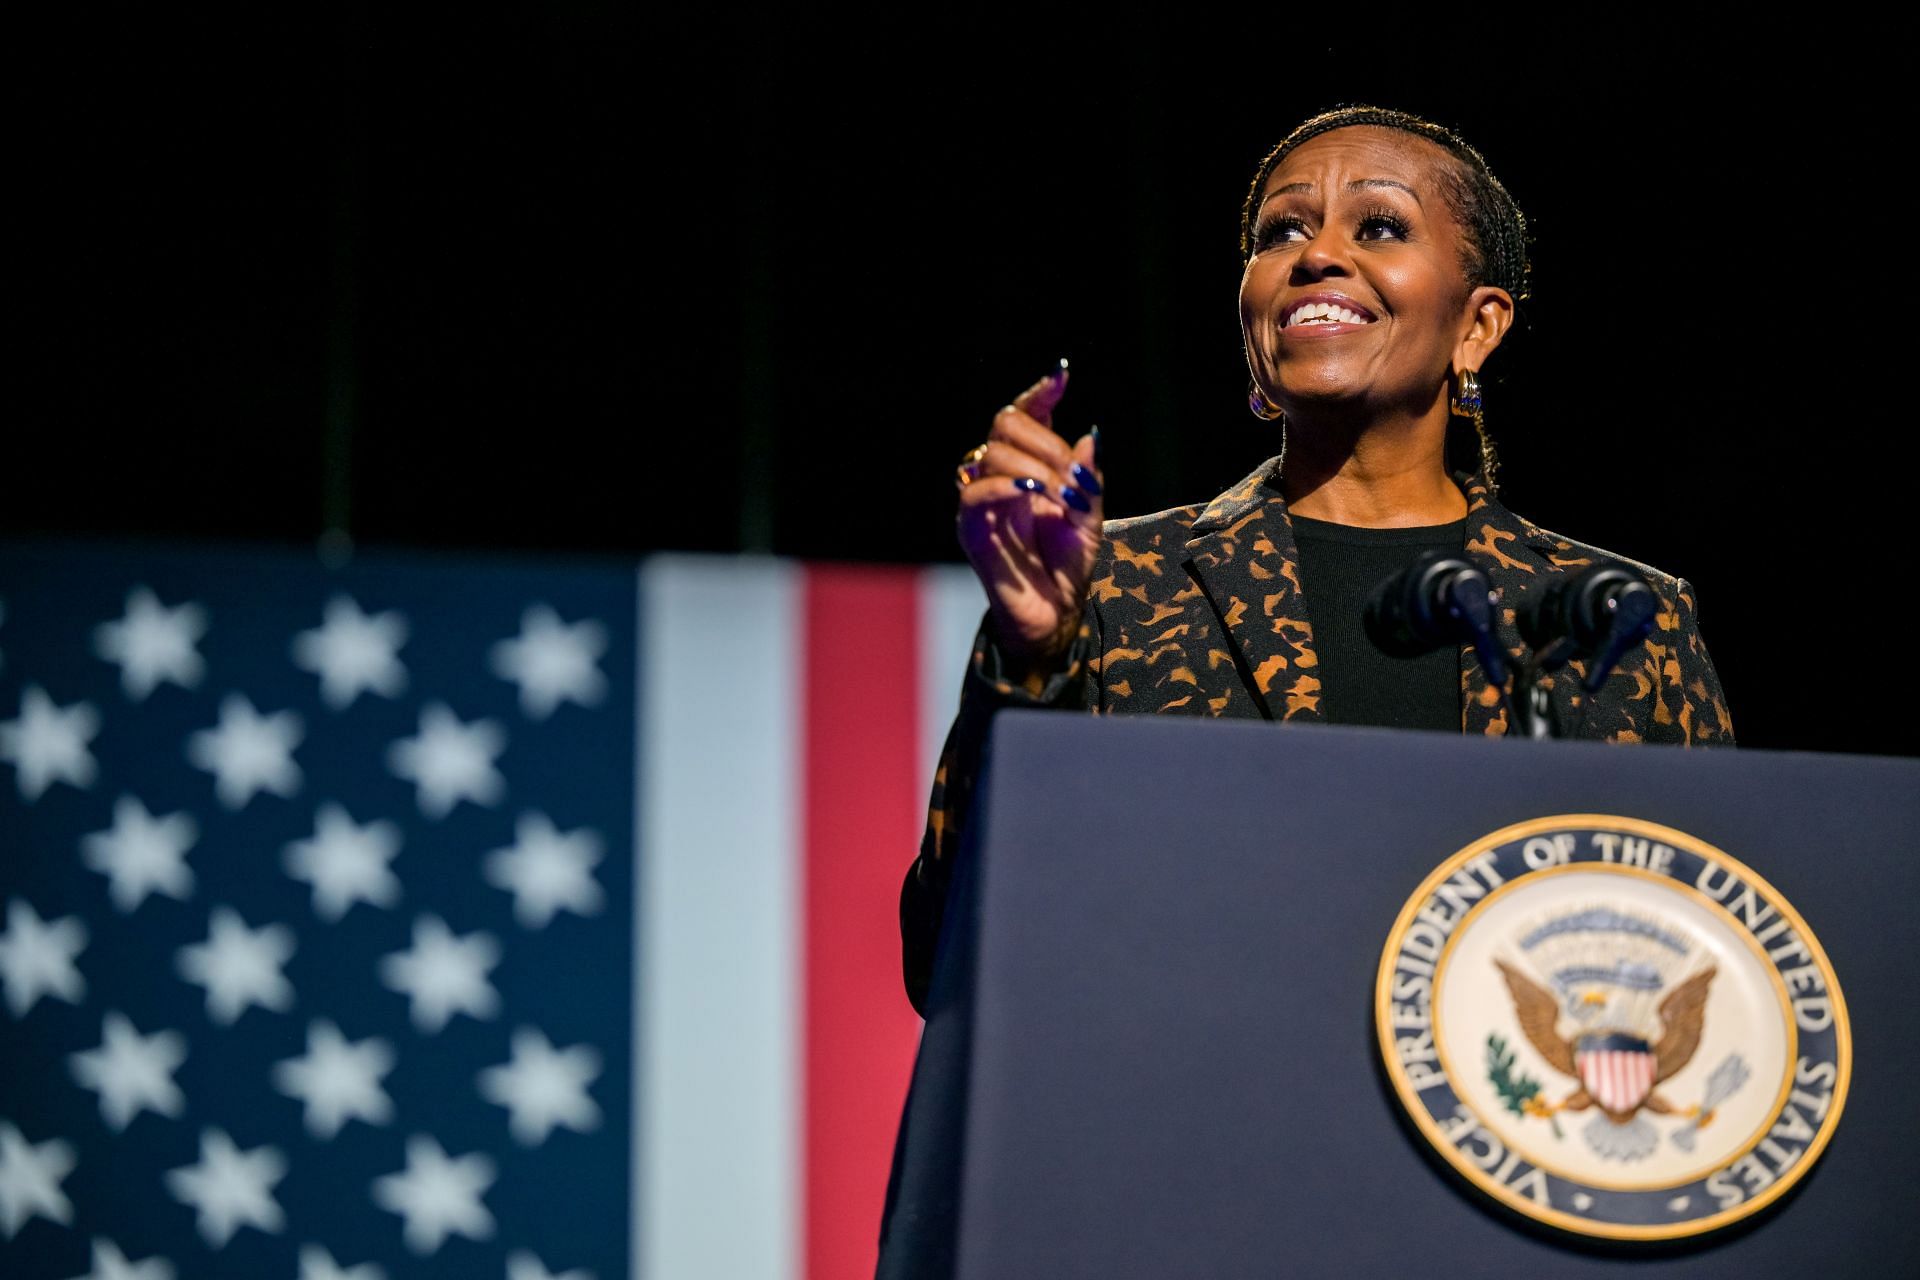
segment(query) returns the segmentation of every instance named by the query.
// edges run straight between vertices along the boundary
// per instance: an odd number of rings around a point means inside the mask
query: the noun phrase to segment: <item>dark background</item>
[[[1059,421],[1072,435],[1100,423],[1115,517],[1211,497],[1278,449],[1269,427],[1248,415],[1237,314],[1239,206],[1259,158],[1300,119],[1341,103],[1372,102],[1429,115],[1477,145],[1532,220],[1535,297],[1487,371],[1487,422],[1503,454],[1503,498],[1540,525],[1691,578],[1742,745],[1916,754],[1920,731],[1886,700],[1905,655],[1858,623],[1905,555],[1915,449],[1908,405],[1907,152],[1870,97],[1902,88],[1905,72],[1875,64],[1873,31],[1710,25],[1439,10],[1253,8],[1078,21],[1025,9],[657,18],[620,4],[386,13],[362,8],[110,21],[23,38],[4,55],[9,111],[8,456],[0,535],[312,543],[331,526],[359,545],[632,555],[669,547],[902,563],[954,559],[952,467],[1001,405],[1066,354],[1075,372]]]

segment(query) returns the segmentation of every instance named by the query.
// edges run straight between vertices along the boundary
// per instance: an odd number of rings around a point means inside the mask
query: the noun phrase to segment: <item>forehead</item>
[[[1440,167],[1450,162],[1452,157],[1436,143],[1403,131],[1380,126],[1344,126],[1315,136],[1295,147],[1269,174],[1262,191],[1263,199],[1285,185],[1306,182],[1319,189],[1323,182],[1343,183],[1357,179],[1386,178],[1406,183],[1424,197],[1435,188],[1434,177]]]

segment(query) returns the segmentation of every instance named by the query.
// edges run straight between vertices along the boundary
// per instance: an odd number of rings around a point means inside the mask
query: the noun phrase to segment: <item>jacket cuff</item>
[[[967,696],[962,700],[991,709],[1008,706],[1085,709],[1085,674],[1095,655],[1096,642],[1091,629],[1084,621],[1058,665],[1048,672],[1028,674],[1024,679],[1013,675],[1011,664],[993,639],[989,614],[977,631],[965,682]]]

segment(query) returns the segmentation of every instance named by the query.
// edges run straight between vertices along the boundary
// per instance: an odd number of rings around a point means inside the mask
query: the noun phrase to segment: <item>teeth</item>
[[[1331,303],[1317,302],[1297,308],[1289,317],[1285,327],[1314,323],[1345,323],[1362,324],[1370,322],[1355,311]]]

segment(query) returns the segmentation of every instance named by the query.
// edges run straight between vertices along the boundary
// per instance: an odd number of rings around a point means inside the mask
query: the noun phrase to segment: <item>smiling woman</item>
[[[922,1011],[945,899],[989,720],[1003,706],[1361,724],[1487,735],[1509,733],[1513,699],[1469,643],[1396,657],[1370,642],[1361,615],[1376,586],[1428,550],[1468,562],[1501,594],[1495,639],[1516,662],[1526,653],[1515,620],[1519,596],[1608,565],[1651,588],[1654,625],[1608,670],[1577,659],[1539,680],[1541,722],[1583,739],[1733,746],[1732,720],[1698,626],[1695,591],[1686,580],[1535,526],[1499,501],[1478,378],[1527,296],[1526,221],[1478,152],[1445,128],[1404,113],[1359,105],[1317,116],[1293,131],[1260,163],[1243,209],[1240,313],[1254,414],[1276,425],[1277,453],[1238,484],[1209,500],[1127,519],[1105,519],[1097,432],[1069,443],[1052,428],[1069,379],[1065,363],[1006,405],[959,469],[959,538],[988,595],[958,710],[936,775],[921,850],[906,877],[900,905],[907,994]]]
[[[1384,444],[1447,434],[1447,405],[1477,398],[1477,373],[1508,331],[1518,302],[1527,298],[1526,223],[1517,206],[1477,152],[1446,130],[1401,113],[1361,108],[1319,116],[1292,133],[1262,162],[1243,208],[1241,318],[1253,383],[1250,396],[1256,415],[1280,418],[1285,448],[1283,404],[1294,404],[1294,416],[1329,424],[1302,441],[1286,486],[1295,514],[1360,525],[1415,523],[1419,510],[1368,481],[1364,459],[1379,455]],[[1455,518],[1465,510],[1444,469],[1427,466],[1408,477]],[[1495,455],[1475,413],[1480,466],[1492,487]],[[1367,345],[1325,341],[1367,327]],[[1373,512],[1351,510],[1361,498],[1372,499]]]

